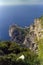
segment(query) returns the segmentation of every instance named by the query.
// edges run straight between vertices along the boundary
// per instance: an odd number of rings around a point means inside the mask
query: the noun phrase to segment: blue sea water
[[[39,17],[43,15],[43,5],[17,5],[19,6],[16,5],[14,6],[0,6],[0,40],[10,40],[9,33],[8,35],[9,26],[13,24],[16,24],[23,27],[26,26],[28,26],[33,23],[34,19]]]

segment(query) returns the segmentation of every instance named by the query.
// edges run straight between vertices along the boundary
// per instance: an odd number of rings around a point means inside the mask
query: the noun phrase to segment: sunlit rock
[[[24,54],[23,56],[22,54],[21,56],[17,58],[17,60],[21,59],[22,60],[26,59],[25,58]]]

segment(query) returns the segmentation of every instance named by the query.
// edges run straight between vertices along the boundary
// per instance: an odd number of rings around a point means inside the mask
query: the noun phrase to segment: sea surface
[[[10,40],[9,33],[8,35],[9,26],[13,24],[16,24],[23,27],[28,26],[33,23],[34,19],[39,17],[43,15],[43,5],[17,5],[13,6],[0,6],[0,40]]]

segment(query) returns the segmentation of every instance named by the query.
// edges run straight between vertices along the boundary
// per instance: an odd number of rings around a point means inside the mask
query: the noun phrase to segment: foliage
[[[40,61],[40,64],[43,65],[43,39],[40,39],[38,42],[38,48],[39,52],[38,53]]]
[[[41,23],[43,29],[43,17],[42,15],[39,19],[41,20]]]
[[[16,43],[14,42],[8,41],[4,41],[2,42],[1,40],[0,45],[0,65],[4,65],[2,64],[7,65],[37,65],[35,64],[39,65],[39,61],[37,57],[38,57],[35,53],[28,49],[29,48],[22,47]],[[17,60],[17,58],[18,58],[22,55],[24,55],[25,59],[23,60],[21,59]]]

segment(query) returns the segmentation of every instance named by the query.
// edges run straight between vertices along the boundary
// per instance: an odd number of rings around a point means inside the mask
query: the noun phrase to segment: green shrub
[[[7,65],[37,65],[35,64],[39,65],[39,63],[38,56],[28,48],[23,47],[14,42],[6,41],[7,42],[3,41],[5,42],[0,42],[0,53],[2,53],[2,55],[0,55],[0,65],[4,65],[2,64]],[[22,55],[24,55],[25,59],[24,60],[20,59],[22,60],[17,60],[17,58],[18,58]]]

